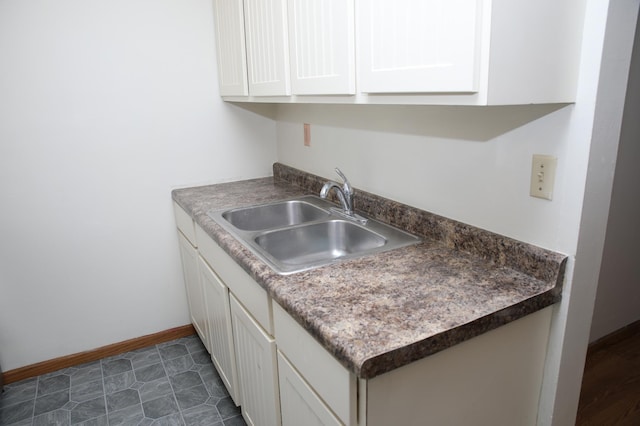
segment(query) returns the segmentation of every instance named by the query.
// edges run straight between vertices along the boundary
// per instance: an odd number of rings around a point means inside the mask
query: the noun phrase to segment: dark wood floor
[[[631,425],[636,426],[640,425],[640,320],[596,342],[590,346],[587,356],[576,425],[581,426]]]

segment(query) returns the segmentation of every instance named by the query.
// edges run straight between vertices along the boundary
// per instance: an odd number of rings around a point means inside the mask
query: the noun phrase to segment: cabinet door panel
[[[209,236],[206,233],[200,226],[196,225],[196,238],[200,243],[199,252],[202,257],[212,268],[238,300],[251,314],[268,333],[273,334],[272,318],[271,311],[271,300],[264,289],[259,285]]]
[[[243,416],[248,423],[254,425],[276,426],[280,424],[279,394],[277,378],[276,344],[274,339],[265,333],[234,297],[230,294],[231,309],[238,375],[240,386],[240,400]]]
[[[477,92],[480,18],[481,13],[480,0],[371,0],[358,3],[357,18],[360,26],[358,51],[359,59],[359,89],[367,93]]]
[[[282,354],[278,351],[278,369],[281,399],[282,426],[295,426],[303,424],[307,426],[317,426],[334,425],[338,426],[342,424],[322,401],[313,390],[295,370]]]
[[[288,0],[289,28],[289,43],[291,67],[291,81],[292,93],[302,95],[355,94],[355,54],[354,9],[353,0]]]
[[[275,302],[273,305],[276,335],[279,350],[282,351],[313,389],[344,424],[349,425],[356,425],[357,390],[356,377],[343,366],[288,314]]]
[[[237,392],[237,376],[233,343],[228,289],[218,278],[202,258],[199,258],[199,267],[207,313],[207,322],[209,333],[212,360],[231,396],[234,402],[238,403]]]
[[[287,7],[286,0],[245,0],[245,21],[249,90],[250,96],[268,96],[291,95],[289,72],[287,22]]]
[[[243,0],[214,0],[214,15],[216,36],[219,87],[221,96],[247,96],[248,94],[245,36]]]
[[[208,336],[206,309],[200,280],[198,270],[198,254],[196,248],[192,246],[182,233],[178,231],[180,253],[182,262],[185,285],[190,313],[191,320],[197,333],[208,351],[211,352],[210,342]]]

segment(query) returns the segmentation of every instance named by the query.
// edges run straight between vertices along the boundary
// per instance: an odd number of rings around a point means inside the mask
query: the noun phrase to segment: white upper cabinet
[[[354,0],[214,0],[220,94],[224,97],[264,97],[263,101],[269,101],[273,97],[295,95],[343,95],[355,93],[355,67]]]
[[[214,0],[214,16],[220,92],[221,96],[285,96],[290,94],[290,84],[288,60],[287,9],[286,0]]]
[[[244,7],[248,77],[249,93],[253,96],[266,96],[287,95],[291,94],[289,72],[287,22],[287,5],[286,0],[244,0]]]
[[[355,55],[354,10],[353,0],[288,0],[289,34],[289,46],[292,93],[296,95],[310,95],[355,94]]]
[[[479,15],[480,0],[370,0],[358,2],[359,54],[359,68],[358,83],[360,92],[371,93],[477,92],[478,71],[480,28]]]
[[[213,4],[214,8],[215,34],[217,53],[219,87],[221,96],[248,96],[247,73],[244,18],[243,4],[242,0],[215,0]]]
[[[246,49],[235,37],[224,35],[226,27],[244,37],[239,25],[233,25],[218,15],[218,59],[220,66],[222,97],[230,101],[383,104],[482,105],[499,105],[545,103],[570,103],[575,101],[583,24],[586,0],[244,0],[243,14],[246,33]],[[247,57],[248,93],[233,95],[223,89],[231,81],[222,70],[231,69],[226,58],[235,58],[238,65],[243,55]],[[238,23],[236,11],[242,8],[242,0],[235,0],[236,8],[228,19]],[[220,5],[234,0],[216,0],[219,14]],[[241,73],[234,68],[234,75],[241,79]]]

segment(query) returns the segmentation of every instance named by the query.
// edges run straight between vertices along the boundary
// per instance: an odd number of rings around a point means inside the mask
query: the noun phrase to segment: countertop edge
[[[402,360],[400,364],[405,365],[447,349],[453,346],[478,336],[548,307],[558,302],[560,298],[553,290],[549,290],[527,300],[465,324],[403,347],[369,358],[360,366],[356,374],[359,378],[369,379],[392,370],[380,367],[393,363],[398,365],[398,360]]]

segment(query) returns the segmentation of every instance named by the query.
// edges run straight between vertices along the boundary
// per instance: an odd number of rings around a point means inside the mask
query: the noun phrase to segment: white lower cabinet
[[[303,424],[307,426],[342,425],[340,421],[331,411],[304,379],[288,361],[282,353],[278,350],[278,369],[281,404],[282,426],[297,426]]]
[[[249,425],[262,426],[334,425],[361,426],[471,424],[475,426],[512,425],[535,425],[550,326],[552,306],[437,353],[370,379],[359,379],[306,331],[301,325],[280,306],[201,228],[193,223],[178,206],[176,210],[185,280],[193,324],[210,352],[215,365],[235,402],[241,406],[244,419]]]
[[[311,387],[316,398],[323,401],[329,411],[334,413],[341,423],[350,426],[358,424],[357,417],[357,380],[354,374],[342,365],[324,348],[277,303],[273,303],[275,334],[279,350],[284,354],[289,362]],[[314,402],[310,399],[306,403],[313,407]],[[290,403],[287,401],[282,401],[283,406]],[[296,419],[302,421],[305,419]]]
[[[197,250],[181,232],[178,232],[180,253],[182,262],[185,285],[192,324],[207,350],[211,353],[211,347],[208,335],[206,311],[205,302],[203,296],[201,283],[198,274],[198,254]]]
[[[200,227],[196,225],[182,208],[174,204],[182,262],[191,320],[199,336],[211,355],[213,363],[235,403],[241,406],[243,416],[248,424],[258,426],[277,426],[281,424],[276,351],[276,343],[272,336],[273,324],[270,296]]]
[[[551,318],[553,307],[548,307],[534,313],[419,360],[413,362],[366,381],[366,389],[361,388],[359,398],[366,399],[366,405],[360,414],[361,425],[374,426],[405,425],[417,426],[428,425],[462,425],[485,426],[508,425],[531,426],[536,425]]]
[[[199,268],[207,314],[207,323],[211,348],[210,352],[213,362],[233,401],[239,406],[237,378],[231,320],[231,315],[228,289],[200,256],[199,258]]]
[[[279,395],[277,376],[276,347],[275,339],[268,335],[231,294],[231,311],[236,352],[236,362],[239,376],[242,411],[243,416],[249,425],[256,425],[275,426],[280,424]]]

